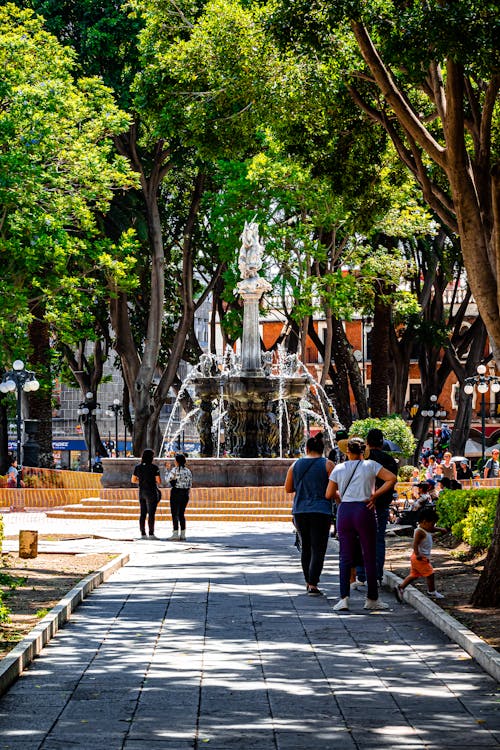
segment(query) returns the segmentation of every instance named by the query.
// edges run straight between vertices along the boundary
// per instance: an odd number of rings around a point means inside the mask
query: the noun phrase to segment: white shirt
[[[375,479],[380,470],[383,468],[378,462],[369,459],[367,460],[349,460],[336,466],[333,470],[330,476],[330,480],[336,483],[340,494],[341,502],[362,502],[369,499],[375,489]]]

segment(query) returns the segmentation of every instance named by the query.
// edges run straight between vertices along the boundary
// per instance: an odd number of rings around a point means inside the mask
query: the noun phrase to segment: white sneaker
[[[366,582],[364,581],[360,581],[360,580],[356,578],[355,582],[352,584],[351,584],[354,589],[357,590],[364,589],[362,588],[366,587]]]
[[[149,537],[150,540],[156,540],[159,538],[153,534],[150,534]]]
[[[142,534],[140,538],[143,540],[147,539],[148,538],[146,534]]]
[[[341,598],[333,608],[334,611],[342,611],[349,610],[349,597],[343,597],[345,598]]]
[[[389,606],[388,604],[379,599],[374,600],[367,598],[363,608],[366,610],[388,610]]]
[[[440,600],[445,598],[444,595],[437,591],[432,591],[434,592],[428,592],[428,595],[432,598],[438,600]]]
[[[173,531],[172,535],[169,538],[170,541],[179,540],[179,531]]]

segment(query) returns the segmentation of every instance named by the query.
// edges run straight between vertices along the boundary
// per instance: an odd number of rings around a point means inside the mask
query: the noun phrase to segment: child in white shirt
[[[404,590],[412,581],[423,577],[426,579],[429,596],[435,599],[444,599],[443,595],[435,589],[435,583],[434,570],[431,564],[430,560],[433,542],[432,534],[436,532],[440,532],[444,533],[446,530],[435,525],[438,519],[438,515],[433,508],[425,508],[420,512],[419,519],[419,523],[414,532],[413,545],[413,549],[410,560],[411,564],[411,569],[409,574],[402,583],[395,588],[395,595],[399,602],[403,603],[403,594]]]

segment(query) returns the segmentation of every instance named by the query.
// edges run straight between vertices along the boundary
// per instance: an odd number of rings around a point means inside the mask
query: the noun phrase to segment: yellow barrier
[[[45,469],[32,467],[25,467],[23,470],[23,480],[26,488],[61,488],[78,489],[82,488],[89,489],[99,489],[101,486],[101,474],[77,471]]]
[[[0,507],[9,508],[13,510],[21,510],[25,508],[51,508],[69,504],[75,504],[80,503],[82,499],[94,496],[99,497],[99,490],[88,490],[84,488],[76,489],[52,488],[54,489],[40,488],[14,489],[4,488],[0,488]]]

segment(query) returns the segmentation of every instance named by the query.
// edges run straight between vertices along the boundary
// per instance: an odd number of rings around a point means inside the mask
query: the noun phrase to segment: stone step
[[[219,511],[212,509],[204,511],[191,511],[187,510],[185,519],[193,521],[233,521],[250,522],[291,521],[290,511],[286,512],[281,510],[263,509],[256,511],[240,512],[233,512],[223,509]],[[111,508],[104,511],[100,509],[92,510],[81,508],[77,506],[66,506],[68,507],[48,511],[47,516],[51,518],[81,519],[92,520],[111,520],[138,521],[138,510],[129,512],[115,508]],[[171,517],[169,512],[165,509],[156,512],[156,519],[160,521],[170,521]]]
[[[188,508],[207,508],[207,507],[244,509],[272,507],[277,507],[285,509],[291,507],[291,502],[286,502],[280,503],[276,502],[271,506],[266,505],[258,500],[252,501],[246,500],[217,500],[214,504],[214,501],[192,500],[189,504]],[[87,508],[114,506],[122,508],[132,507],[137,508],[139,504],[137,498],[109,501],[96,498],[83,498],[80,504]],[[160,505],[166,501],[168,505],[168,498],[163,497]]]

